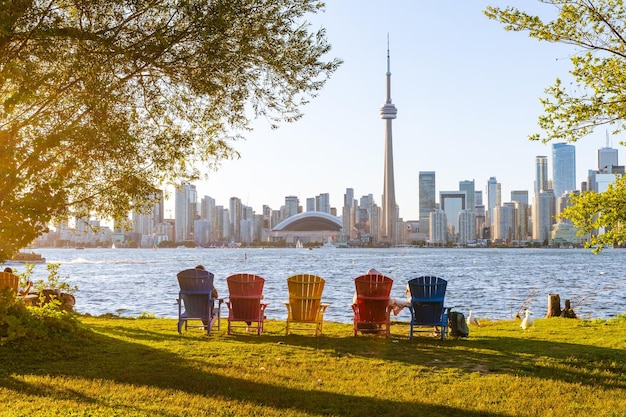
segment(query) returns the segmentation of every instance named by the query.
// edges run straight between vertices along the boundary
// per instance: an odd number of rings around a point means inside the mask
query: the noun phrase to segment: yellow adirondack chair
[[[287,278],[288,289],[289,293],[289,302],[285,303],[288,313],[286,324],[286,335],[290,334],[290,330],[314,330],[316,336],[322,334],[323,318],[324,312],[330,304],[321,302],[322,293],[325,285],[325,280],[318,276],[310,274],[299,274]],[[295,323],[301,323],[299,327],[292,326]]]

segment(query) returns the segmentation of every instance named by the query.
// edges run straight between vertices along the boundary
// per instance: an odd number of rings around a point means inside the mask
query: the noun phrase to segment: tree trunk
[[[548,309],[547,313],[546,318],[555,317],[560,317],[561,315],[560,298],[559,294],[548,294]]]
[[[566,318],[577,318],[576,314],[575,313],[571,307],[570,300],[568,299],[566,300],[565,301],[565,307],[562,311],[560,316]]]

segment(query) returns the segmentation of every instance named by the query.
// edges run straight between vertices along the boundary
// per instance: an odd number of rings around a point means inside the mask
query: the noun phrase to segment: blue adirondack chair
[[[448,323],[447,310],[444,306],[444,301],[447,284],[447,280],[433,276],[423,276],[409,280],[408,284],[411,295],[411,305],[408,307],[411,313],[410,332],[410,337],[412,340],[414,332],[425,331],[432,332],[430,328],[435,327],[435,331],[439,333],[442,340],[444,339],[447,331]],[[423,331],[416,328],[428,327]]]
[[[180,289],[177,301],[178,305],[178,332],[182,333],[183,326],[186,331],[188,327],[205,329],[208,336],[216,320],[219,328],[220,314],[220,308],[215,308],[215,301],[220,301],[213,298],[213,285],[214,275],[205,270],[193,268],[184,270],[177,274]],[[189,320],[196,320],[201,321],[202,325],[188,325]]]

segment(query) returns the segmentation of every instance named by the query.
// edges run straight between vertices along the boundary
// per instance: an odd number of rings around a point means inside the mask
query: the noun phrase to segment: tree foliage
[[[504,8],[488,7],[485,12],[488,17],[502,22],[507,31],[527,31],[530,37],[543,41],[567,44],[575,47],[571,58],[572,68],[570,72],[574,80],[572,84],[564,84],[558,77],[552,86],[546,89],[548,97],[541,99],[545,113],[539,117],[539,125],[545,134],[532,134],[531,140],[556,140],[575,141],[592,132],[597,126],[612,125],[617,132],[625,129],[626,107],[626,14],[621,0],[538,0],[553,7],[557,12],[557,17],[550,21],[545,22],[538,16],[531,15],[512,7]]]
[[[571,68],[572,84],[566,83],[557,78],[554,84],[546,89],[547,97],[541,99],[545,113],[539,116],[539,125],[544,132],[530,135],[530,139],[546,142],[553,140],[575,142],[602,126],[610,126],[615,134],[626,129],[626,13],[622,0],[538,0],[551,7],[550,12],[554,12],[554,18],[547,21],[512,7],[503,8],[489,7],[484,11],[487,16],[504,24],[506,30],[528,32],[529,36],[544,41],[572,45]],[[619,179],[606,193],[585,192],[571,199],[573,206],[568,208],[561,216],[572,220],[582,233],[590,233],[594,228],[603,227],[604,231],[593,237],[591,245],[601,249],[604,244],[623,243],[625,236],[621,226],[626,220],[626,211],[618,206],[621,199],[626,199],[626,190],[623,179]]]
[[[159,187],[199,178],[198,163],[210,171],[223,159],[239,157],[232,144],[246,133],[254,118],[262,117],[274,126],[299,119],[301,106],[314,97],[341,62],[337,59],[323,60],[330,48],[323,29],[311,30],[305,16],[323,10],[323,3],[313,0],[156,0],[141,2],[126,0],[0,0],[0,262],[44,232],[50,221],[89,214],[112,218],[124,218],[133,206],[143,208]]]
[[[585,247],[592,248],[596,254],[606,246],[621,245],[626,241],[626,176],[616,176],[616,181],[609,185],[607,190],[601,193],[593,191],[588,191],[578,195],[570,195],[571,206],[566,207],[561,214],[561,217],[569,219],[578,230],[578,234],[591,236]]]

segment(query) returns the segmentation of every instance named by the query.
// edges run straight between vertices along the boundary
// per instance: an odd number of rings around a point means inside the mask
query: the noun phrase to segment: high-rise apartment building
[[[229,239],[231,242],[235,242],[239,241],[240,237],[240,222],[244,217],[243,206],[240,198],[236,197],[231,197],[229,203]]]
[[[430,229],[429,238],[429,243],[433,245],[443,245],[447,244],[447,232],[448,228],[447,226],[448,222],[444,210],[436,209],[429,213],[429,231]]]
[[[576,166],[575,147],[576,146],[564,143],[554,143],[552,147],[553,167],[553,190],[556,198],[560,198],[563,194],[575,191],[576,189]]]
[[[494,213],[494,219],[491,236],[492,236],[492,240],[508,243],[514,238],[516,228],[515,219],[515,203],[505,203],[500,206],[496,207]]]
[[[315,207],[316,211],[322,212],[330,214],[331,210],[330,199],[330,195],[327,193],[323,193],[315,197]]]
[[[429,218],[430,214],[436,207],[436,198],[435,175],[435,171],[420,171],[418,183],[419,191],[419,216],[420,232],[429,235]]]
[[[458,243],[464,245],[473,240],[476,239],[475,227],[476,219],[476,215],[474,210],[462,210],[458,215]]]
[[[516,229],[514,234],[513,239],[518,240],[525,240],[529,238],[529,204],[519,201],[513,201],[515,208],[515,221]]]
[[[358,232],[355,227],[356,221],[356,205],[354,197],[354,189],[348,187],[344,195],[344,200],[342,210],[342,228],[344,235],[346,239],[356,239]]]
[[[197,213],[197,193],[195,185],[189,184],[182,184],[180,188],[175,191],[175,240],[178,241],[193,240],[193,223],[196,219]]]
[[[316,210],[316,198],[312,197],[310,197],[306,199],[306,212],[311,212]]]
[[[285,208],[284,219],[285,219],[294,215],[298,214],[298,211],[299,201],[297,196],[286,196],[285,199]]]
[[[552,226],[554,222],[555,202],[554,192],[551,190],[546,190],[535,194],[532,211],[533,227],[533,240],[543,242],[550,239],[551,235]]]

